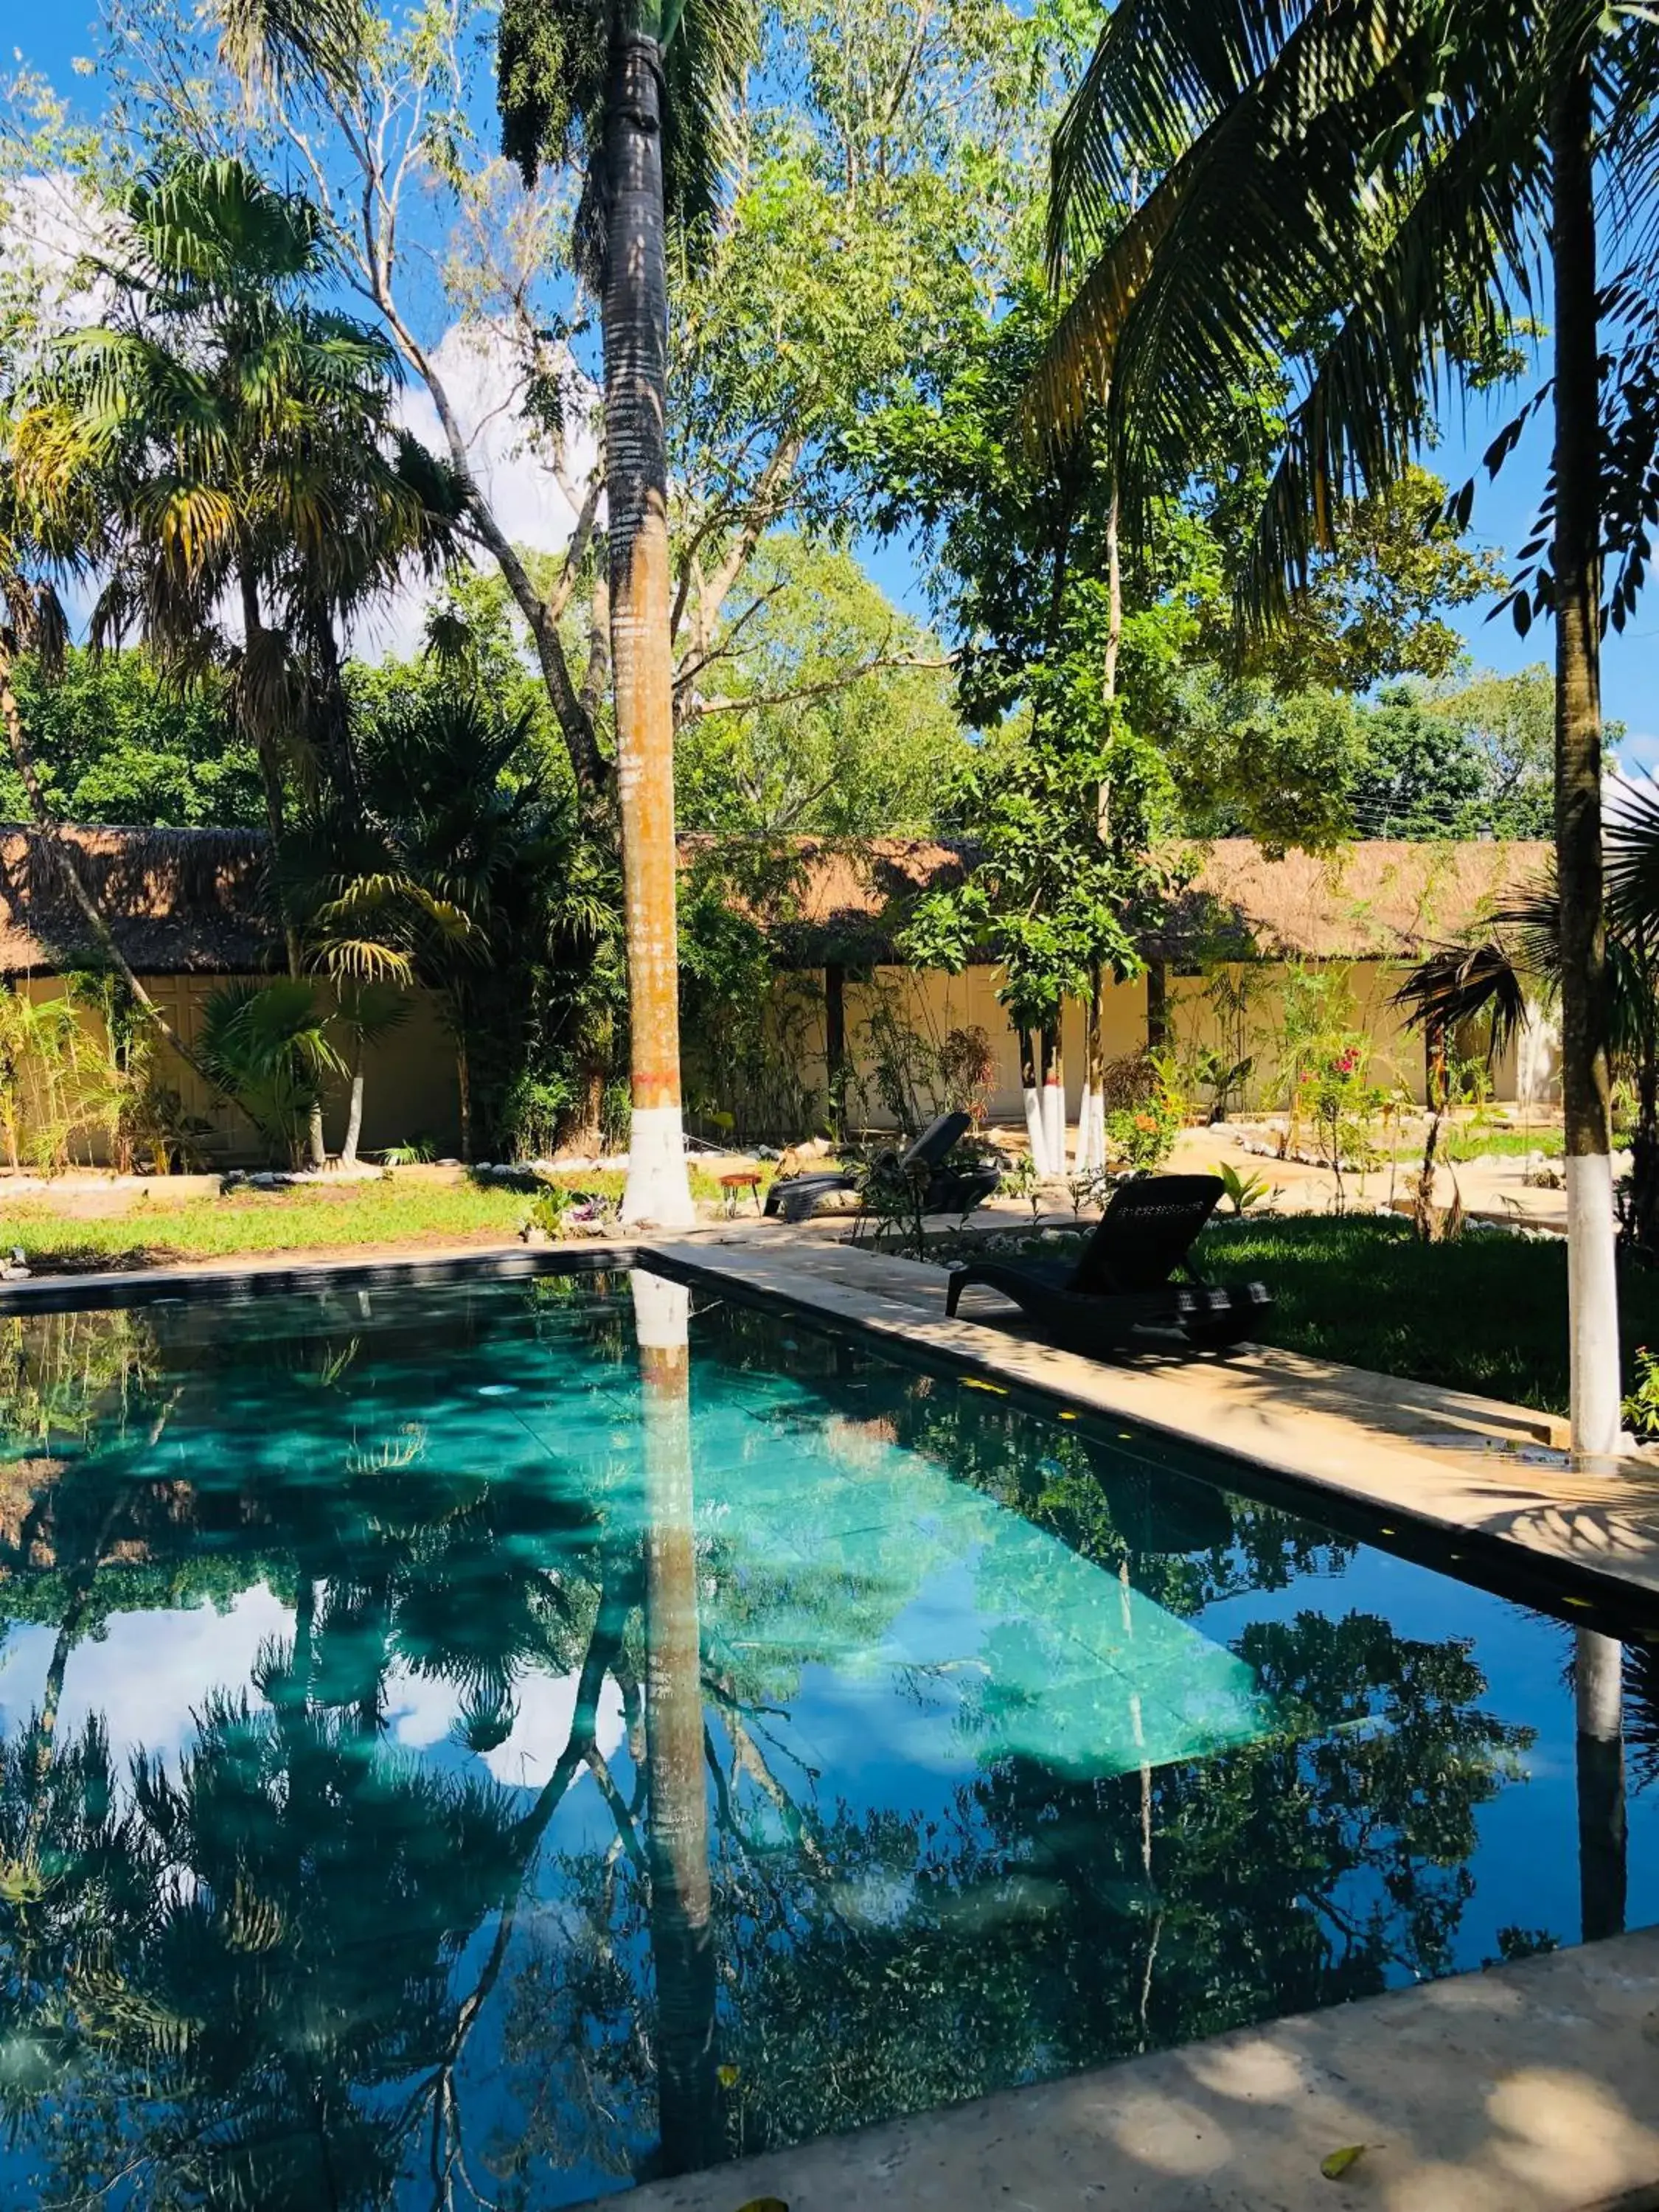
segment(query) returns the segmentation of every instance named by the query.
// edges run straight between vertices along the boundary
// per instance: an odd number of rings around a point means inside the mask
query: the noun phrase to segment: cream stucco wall
[[[441,1027],[431,994],[418,991],[408,1020],[365,1054],[365,1104],[361,1149],[371,1152],[423,1134],[440,1152],[453,1152],[459,1142],[459,1109],[453,1050]],[[164,1044],[157,1057],[158,1080],[179,1091],[185,1112],[210,1126],[199,1146],[210,1166],[263,1164],[265,1148],[242,1114],[219,1096]],[[191,975],[141,978],[160,1011],[189,1050],[198,1042],[208,1001],[225,978]],[[343,1078],[325,1109],[325,1130],[330,1150],[337,1152],[344,1134],[347,1103]],[[64,983],[57,976],[16,978],[16,987],[38,1003],[64,997]],[[90,1164],[107,1164],[102,1133],[82,1133],[75,1141],[76,1158]],[[96,1015],[82,1012],[80,1018],[89,1029],[98,1023]]]
[[[1370,1079],[1423,1101],[1426,1072],[1423,1042],[1389,1001],[1409,970],[1404,963],[1363,963],[1233,964],[1220,972],[1245,994],[1243,1012],[1229,1024],[1219,1008],[1215,975],[1169,977],[1168,1004],[1171,1046],[1182,1059],[1209,1048],[1254,1062],[1242,1103],[1250,1110],[1267,1110],[1283,1102],[1286,1010],[1312,976],[1332,1025],[1358,1031],[1370,1040]],[[866,985],[848,978],[845,994],[848,1048],[858,1067],[871,1125],[888,1126],[894,1117],[876,1094],[872,1023],[884,1002],[935,1045],[953,1028],[977,1026],[986,1030],[996,1063],[990,1109],[994,1120],[1019,1124],[1022,1110],[1018,1042],[996,996],[1000,971],[977,966],[960,975],[879,968]],[[1113,1059],[1141,1050],[1146,1039],[1146,985],[1144,978],[1111,988],[1106,1000],[1106,1054]],[[1074,1004],[1066,1008],[1063,1035],[1068,1113],[1079,1111],[1083,1071],[1085,1010]],[[1493,1070],[1494,1095],[1505,1102],[1516,1097],[1518,1054],[1513,1045]],[[809,1079],[821,1088],[824,1073],[820,1053]],[[1228,1050],[1230,1037],[1242,1027],[1243,1051]]]

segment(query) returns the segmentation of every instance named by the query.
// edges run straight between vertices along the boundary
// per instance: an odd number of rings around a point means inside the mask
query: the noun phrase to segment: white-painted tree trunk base
[[[1048,1174],[1057,1176],[1064,1174],[1066,1156],[1065,1096],[1061,1085],[1050,1082],[1044,1085],[1042,1105]]]
[[[673,1349],[685,1346],[689,1343],[690,1287],[641,1270],[634,1270],[631,1276],[636,1344],[646,1349]]]
[[[621,1217],[624,1224],[676,1228],[694,1225],[696,1217],[690,1193],[685,1158],[683,1117],[679,1106],[635,1109],[631,1115],[629,1164]]]
[[[1565,1163],[1568,1229],[1570,1376],[1572,1452],[1580,1462],[1613,1459],[1621,1450],[1621,1398],[1612,1164],[1607,1154],[1568,1155]]]
[[[1041,1094],[1036,1087],[1028,1086],[1024,1090],[1023,1097],[1028,1139],[1032,1159],[1038,1174],[1046,1177],[1048,1172],[1048,1151],[1042,1110]]]
[[[1073,1152],[1073,1173],[1079,1177],[1095,1171],[1092,1152],[1093,1130],[1093,1091],[1086,1081],[1082,1089],[1077,1134]]]

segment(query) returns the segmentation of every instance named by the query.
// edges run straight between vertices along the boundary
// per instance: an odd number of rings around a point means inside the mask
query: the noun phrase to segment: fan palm
[[[1238,597],[1247,624],[1281,619],[1330,538],[1340,498],[1354,488],[1376,490],[1401,474],[1449,378],[1503,356],[1516,311],[1534,304],[1550,270],[1555,438],[1547,555],[1525,602],[1553,609],[1557,631],[1557,847],[1571,1258],[1574,1437],[1580,1450],[1615,1447],[1620,1402],[1612,1230],[1607,957],[1601,917],[1600,637],[1604,537],[1626,556],[1607,611],[1621,616],[1641,575],[1656,497],[1655,342],[1638,284],[1601,287],[1597,268],[1596,167],[1619,175],[1632,255],[1650,258],[1656,235],[1651,97],[1659,85],[1659,15],[1644,4],[1613,9],[1595,0],[1125,0],[1110,18],[1055,140],[1050,243],[1056,275],[1077,281],[1032,395],[1037,417],[1064,432],[1103,399],[1128,505],[1187,477],[1218,411],[1298,333],[1307,375],[1282,441]],[[1609,316],[1631,335],[1625,374],[1603,380],[1600,325]],[[1126,224],[1115,220],[1149,174],[1158,180]],[[1512,425],[1490,456],[1495,465],[1519,435]]]
[[[244,982],[223,986],[210,995],[205,1006],[198,1048],[201,1068],[218,1090],[241,1109],[268,1142],[296,1166],[302,1154],[302,1134],[320,1109],[324,1085],[343,1066],[325,1032],[325,1016],[311,987],[302,979],[282,977],[267,983]]]
[[[380,336],[307,296],[328,273],[318,215],[303,196],[275,190],[237,161],[188,159],[152,172],[131,188],[124,208],[130,244],[109,272],[118,306],[106,324],[76,332],[58,347],[16,428],[19,486],[35,510],[64,524],[78,511],[99,515],[105,580],[92,617],[94,641],[138,630],[170,666],[186,674],[222,649],[221,609],[238,608],[243,636],[233,656],[235,708],[259,751],[272,833],[282,830],[285,772],[295,750],[349,795],[356,788],[335,638],[336,625],[410,564],[433,566],[447,557],[459,506],[441,465],[395,425],[396,357]]]

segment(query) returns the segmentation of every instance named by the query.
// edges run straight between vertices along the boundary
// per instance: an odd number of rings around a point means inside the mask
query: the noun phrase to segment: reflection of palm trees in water
[[[1575,1632],[1572,1670],[1577,1724],[1576,1747],[1582,1937],[1586,1942],[1624,1932],[1626,1894],[1626,1829],[1623,1723],[1623,1648],[1618,1641],[1592,1631]]]
[[[702,1633],[683,1295],[646,1284],[637,1307],[644,1471],[611,1488],[441,1473],[407,1454],[259,1498],[258,1546],[296,1606],[293,1646],[264,1654],[251,1698],[210,1708],[191,1757],[171,1776],[148,1764],[126,1805],[94,1741],[62,1747],[32,1796],[30,1753],[6,1768],[0,1798],[9,1851],[36,1804],[52,1897],[0,1909],[12,1937],[34,1912],[29,1986],[13,1957],[6,2010],[40,2027],[69,1988],[76,2035],[100,2086],[133,2094],[127,2149],[179,2191],[237,2185],[258,2206],[442,2202],[478,2171],[468,2049],[488,2007],[526,2030],[507,2044],[540,2073],[568,2157],[574,2101],[599,2114],[582,2154],[663,2172],[1377,1987],[1392,1974],[1443,1972],[1469,1886],[1474,1809],[1492,1794],[1519,1739],[1479,1710],[1486,1686],[1458,1644],[1413,1644],[1364,1615],[1263,1623],[1247,1656],[1276,1698],[1306,1705],[1308,1729],[1208,1761],[1074,1783],[1025,1758],[1004,1759],[964,1784],[945,1812],[817,1802],[786,1770],[796,1661],[750,1658],[729,1632],[744,1605],[833,1623],[873,1601],[832,1559],[721,1581],[721,1614]],[[1251,1507],[1218,1531],[1212,1495],[1133,1497],[1066,1455],[1020,1502],[1138,1590],[1189,1610],[1228,1590],[1232,1549],[1293,1572],[1306,1532]],[[568,1741],[533,1799],[422,1769],[387,1746],[383,1729],[394,1668],[439,1678],[460,1692],[464,1740],[481,1752],[501,1741],[526,1670],[578,1676]],[[921,1408],[847,1405],[831,1448],[868,1476],[925,1416],[929,1449],[957,1472],[942,1396]],[[614,1839],[538,1866],[559,1808],[585,1771],[603,1796]],[[598,1738],[606,1678],[622,1688],[633,1767],[618,1789]],[[996,1437],[995,1469],[1026,1468],[1018,1437]],[[109,2181],[88,2136],[85,2206]],[[557,1916],[529,1913],[537,1892],[558,1895]]]
[[[645,1563],[646,1728],[652,1943],[656,1983],[656,2053],[661,2169],[672,2174],[712,2163],[718,2153],[714,2042],[715,1972],[690,1407],[689,1293],[678,1285],[636,1273],[634,1283],[642,1398],[645,1480]]]

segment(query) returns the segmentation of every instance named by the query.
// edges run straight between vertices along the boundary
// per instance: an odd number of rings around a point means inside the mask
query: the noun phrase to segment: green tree
[[[968,749],[948,694],[947,663],[927,633],[894,608],[849,554],[780,532],[763,541],[745,574],[746,600],[717,628],[699,682],[696,714],[684,722],[676,748],[680,818],[685,829],[753,837],[807,832],[848,838],[925,832],[937,826],[941,791]]]
[[[257,756],[235,729],[222,677],[212,673],[190,687],[170,684],[141,649],[95,654],[71,646],[54,676],[26,656],[14,671],[17,696],[49,804],[58,817],[77,823],[171,826],[257,826],[265,820]],[[27,814],[27,799],[14,768],[0,768],[0,816],[16,821]]]
[[[87,528],[107,574],[92,616],[94,641],[108,643],[137,629],[167,672],[184,677],[210,665],[220,646],[221,605],[238,606],[242,637],[229,662],[228,700],[240,730],[258,751],[272,836],[281,836],[289,762],[349,797],[355,783],[336,627],[409,566],[442,559],[454,505],[438,465],[394,424],[392,356],[375,333],[312,299],[327,269],[315,209],[301,195],[277,191],[239,162],[173,161],[135,184],[119,210],[132,245],[106,276],[117,305],[110,320],[60,340],[15,424],[15,460],[24,497],[66,528]]]
[[[1604,295],[1598,270],[1595,165],[1613,165],[1645,194],[1647,118],[1659,76],[1659,25],[1590,0],[1495,0],[1448,16],[1429,0],[1289,9],[1260,0],[1167,6],[1135,0],[1110,16],[1055,141],[1050,248],[1068,301],[1033,398],[1038,417],[1065,428],[1109,399],[1114,453],[1134,499],[1185,483],[1225,395],[1277,358],[1287,331],[1299,333],[1307,372],[1277,454],[1238,597],[1248,621],[1273,628],[1307,587],[1315,550],[1331,544],[1337,503],[1357,485],[1373,495],[1404,477],[1449,368],[1484,377],[1510,350],[1512,304],[1530,302],[1548,268],[1555,442],[1545,569],[1516,600],[1525,616],[1547,604],[1556,623],[1556,839],[1562,938],[1563,1076],[1569,1162],[1575,1446],[1597,1455],[1616,1448],[1620,1415],[1610,1147],[1607,959],[1601,902],[1600,629],[1604,613],[1622,622],[1644,568],[1659,416],[1652,406],[1655,331],[1641,262]],[[1628,343],[1604,382],[1601,325],[1629,302]],[[1127,225],[1119,213],[1148,173],[1158,181]],[[1604,607],[1602,566],[1607,547],[1623,562]],[[1628,230],[1638,258],[1651,247],[1650,216]]]

